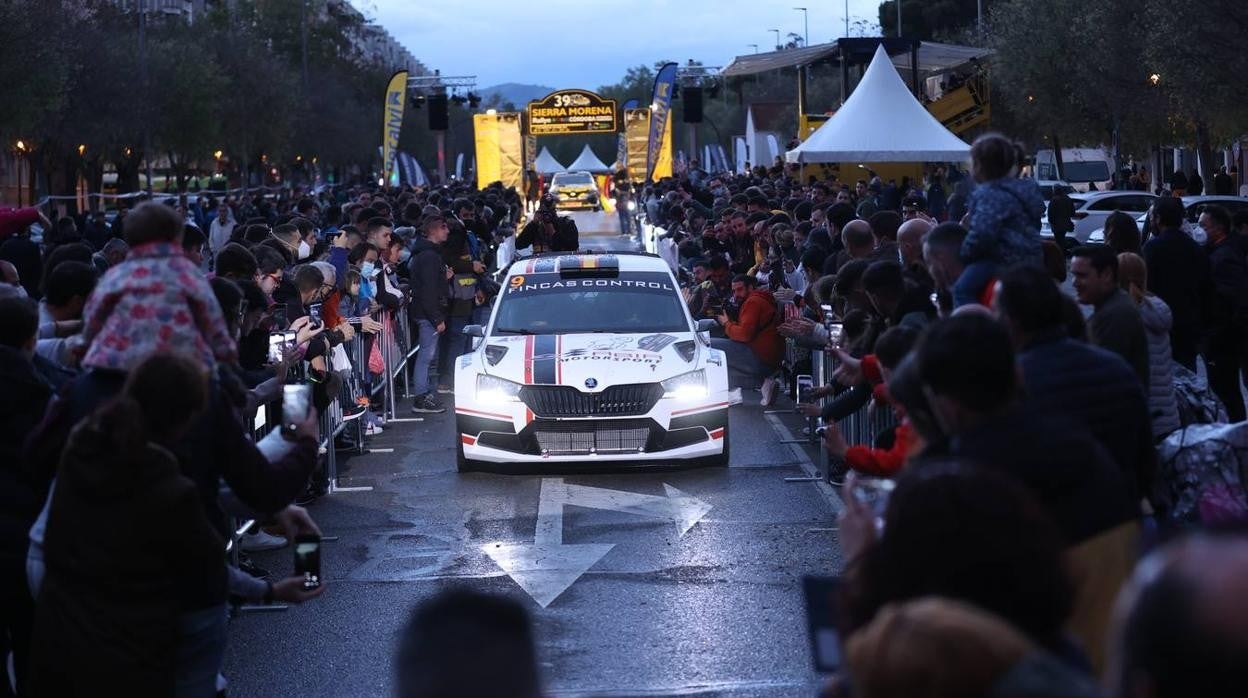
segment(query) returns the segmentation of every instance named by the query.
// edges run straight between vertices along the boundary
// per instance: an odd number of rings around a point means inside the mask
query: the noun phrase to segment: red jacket
[[[784,357],[785,349],[784,340],[777,331],[781,320],[773,294],[768,290],[755,289],[750,292],[741,308],[738,322],[728,322],[724,328],[727,337],[736,341],[749,344],[757,357],[765,364],[772,367],[778,366]]]

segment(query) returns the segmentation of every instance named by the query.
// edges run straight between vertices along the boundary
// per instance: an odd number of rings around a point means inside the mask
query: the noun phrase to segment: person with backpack
[[[449,231],[446,219],[440,215],[430,215],[423,220],[420,236],[416,237],[409,262],[409,277],[412,283],[413,297],[409,310],[418,347],[413,378],[415,395],[411,410],[416,413],[441,413],[446,409],[438,402],[432,389],[430,375],[437,356],[440,335],[445,332],[447,323],[448,282],[452,274],[445,264],[440,247],[448,239]]]

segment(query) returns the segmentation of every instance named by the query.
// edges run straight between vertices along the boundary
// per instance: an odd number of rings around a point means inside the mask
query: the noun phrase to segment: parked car
[[[1074,229],[1071,236],[1082,244],[1090,241],[1095,231],[1103,230],[1105,219],[1117,210],[1136,216],[1147,213],[1157,196],[1145,192],[1131,191],[1105,191],[1070,195],[1075,205],[1075,212],[1073,217]],[[1049,238],[1053,237],[1046,210],[1046,217],[1042,220],[1041,233],[1042,237]]]
[[[1214,204],[1224,207],[1233,216],[1241,210],[1248,210],[1248,197],[1241,197],[1221,195],[1200,196],[1186,196],[1181,198],[1185,208],[1185,218],[1183,229],[1199,243],[1204,244],[1206,237],[1204,231],[1197,224],[1204,205]],[[1144,239],[1150,234],[1149,211],[1146,211],[1135,218]],[[1102,226],[1091,233],[1088,239],[1090,243],[1104,243],[1104,232]]]

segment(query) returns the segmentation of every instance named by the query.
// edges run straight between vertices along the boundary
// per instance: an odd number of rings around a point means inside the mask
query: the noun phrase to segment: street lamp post
[[[808,8],[804,7],[795,7],[792,9],[803,12],[804,22],[804,46],[809,46],[809,37],[808,14]]]
[[[780,38],[781,33],[779,29],[768,29],[776,35],[775,43],[775,47],[777,51],[782,48]]]
[[[747,44],[747,46],[752,47],[754,50],[754,54],[757,54],[759,51],[759,45],[757,44]]]
[[[845,14],[844,18],[845,24],[845,37],[848,38],[849,36],[850,16],[849,11],[849,0],[845,0]]]

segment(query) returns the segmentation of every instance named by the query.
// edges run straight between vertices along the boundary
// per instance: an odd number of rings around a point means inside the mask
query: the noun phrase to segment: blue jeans
[[[438,335],[435,325],[424,319],[416,319],[416,325],[418,348],[414,365],[414,386],[415,394],[418,398],[431,392],[431,371],[436,359],[438,347]]]
[[[711,348],[722,350],[726,354],[729,388],[742,388],[749,389],[758,388],[764,380],[775,373],[776,368],[768,366],[759,359],[748,344],[727,338],[711,337]]]
[[[990,261],[979,261],[967,265],[953,287],[954,307],[957,308],[966,305],[980,303],[979,299],[985,288],[992,281],[997,269],[997,264]]]
[[[627,202],[621,201],[617,203],[617,213],[619,218],[620,228],[620,233],[626,235],[631,234],[631,217],[627,207]]]
[[[463,333],[464,327],[469,324],[470,318],[466,316],[453,316],[446,319],[446,330],[439,339],[439,349],[435,371],[439,385],[454,387],[455,360],[464,353],[467,338]]]
[[[217,695],[216,680],[223,662],[227,637],[227,607],[223,604],[218,606],[182,614],[178,619],[179,633],[175,672],[176,676],[175,698],[213,698]]]

